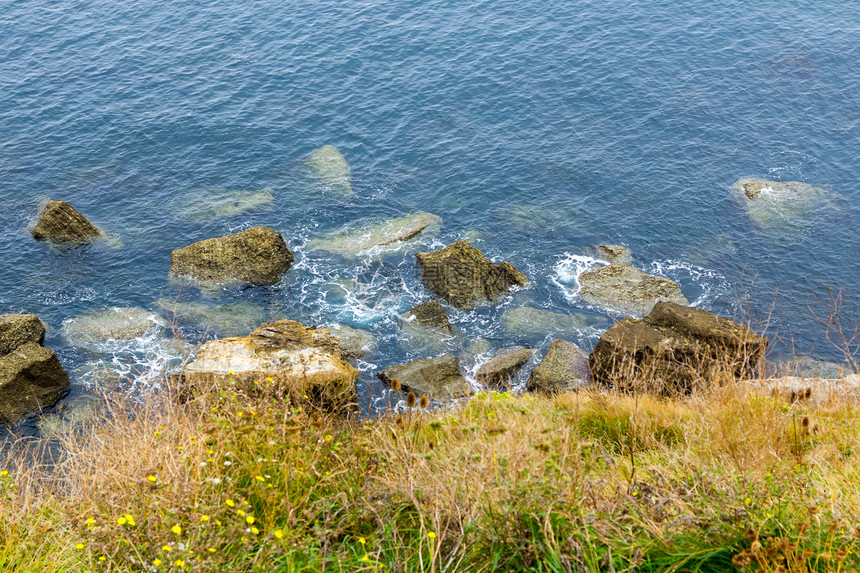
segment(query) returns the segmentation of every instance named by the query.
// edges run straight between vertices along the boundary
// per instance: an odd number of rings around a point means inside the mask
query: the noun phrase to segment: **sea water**
[[[74,348],[61,335],[63,322],[88,310],[110,306],[146,307],[170,318],[162,301],[217,306],[240,325],[285,317],[316,325],[337,322],[368,330],[380,339],[380,351],[361,363],[363,396],[375,394],[374,372],[396,362],[421,357],[400,345],[396,315],[432,297],[421,283],[413,248],[351,259],[308,249],[308,242],[348,223],[426,211],[443,217],[440,233],[420,239],[425,250],[467,238],[493,260],[507,260],[528,275],[532,288],[513,293],[492,306],[449,313],[465,347],[484,338],[492,349],[516,343],[547,347],[551,336],[508,335],[498,320],[507,308],[524,306],[588,316],[588,326],[571,339],[587,348],[617,316],[578,300],[578,273],[603,264],[588,248],[604,242],[630,247],[635,267],[676,280],[691,303],[711,311],[768,322],[775,353],[810,353],[831,361],[843,358],[812,313],[826,313],[832,292],[844,291],[842,319],[855,322],[860,311],[857,220],[860,177],[860,3],[832,1],[678,2],[509,0],[458,2],[444,0],[366,1],[206,1],[72,2],[0,1],[0,250],[0,312],[34,312],[50,327],[46,341],[72,375],[73,397],[98,384],[100,368],[120,373],[132,383],[157,389],[158,377],[146,376],[180,355],[175,346],[91,349]],[[167,281],[171,250],[256,225],[269,225],[283,234],[298,261],[274,286],[198,288]],[[741,176],[800,181],[826,187],[832,203],[783,228],[759,228],[728,189]],[[113,238],[90,247],[60,252],[32,239],[27,229],[45,198],[67,200]],[[346,197],[309,182],[302,161],[325,143],[337,146],[350,163],[353,195]],[[231,191],[270,192],[251,208],[212,218],[205,207]],[[192,319],[176,323],[177,334],[192,344],[223,333]]]

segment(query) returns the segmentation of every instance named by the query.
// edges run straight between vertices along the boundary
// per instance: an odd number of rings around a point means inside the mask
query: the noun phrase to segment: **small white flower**
[[[231,466],[232,464],[233,463],[229,461],[226,461],[222,463],[224,464],[222,465],[227,466]]]

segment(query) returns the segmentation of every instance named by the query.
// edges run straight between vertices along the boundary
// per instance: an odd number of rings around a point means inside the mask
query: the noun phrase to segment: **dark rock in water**
[[[533,349],[515,347],[502,350],[495,355],[477,371],[476,380],[485,387],[493,389],[502,389],[509,388],[511,381],[517,373],[533,356]]]
[[[598,254],[613,263],[632,264],[632,253],[630,249],[622,245],[601,244],[596,246],[595,248]]]
[[[618,263],[614,263],[599,269],[583,273],[579,277],[580,288],[579,297],[588,303],[609,308],[626,315],[641,316],[648,313],[658,301],[669,301],[685,305],[689,303],[682,293],[678,284],[666,278],[648,274],[631,266]]]
[[[374,335],[366,331],[335,323],[327,326],[332,336],[338,339],[336,346],[347,358],[362,358],[368,354],[375,354],[378,349],[378,341]]]
[[[289,268],[294,260],[293,254],[287,247],[281,234],[268,227],[254,227],[241,232],[201,241],[173,251],[171,255],[171,273],[203,281],[221,283],[235,281],[261,285],[275,284]]]
[[[305,161],[307,167],[320,181],[325,187],[334,191],[345,197],[353,194],[351,183],[351,172],[348,162],[341,152],[335,146],[325,145],[309,153]]]
[[[533,369],[527,383],[527,390],[554,393],[572,390],[586,385],[591,379],[588,358],[577,345],[561,339],[557,339],[552,341],[546,355],[537,367]]]
[[[393,379],[397,377],[404,392],[413,392],[417,395],[437,399],[446,399],[463,397],[471,395],[471,387],[460,371],[458,358],[451,355],[445,355],[432,359],[423,359],[391,366],[377,374],[383,383],[390,387]]]
[[[69,379],[53,350],[41,346],[35,342],[27,342],[0,358],[0,423],[17,423],[26,415],[51,405],[64,395],[69,387]]]
[[[399,345],[408,351],[423,354],[437,353],[450,350],[454,342],[455,332],[442,306],[436,301],[429,301],[418,305],[398,316],[398,322],[405,337],[399,341]]]
[[[405,322],[413,326],[440,331],[448,335],[453,335],[454,331],[442,306],[436,301],[429,301],[417,305],[402,315],[401,319]]]
[[[589,357],[589,361],[595,381],[602,385],[627,390],[652,392],[662,394],[687,393],[700,386],[718,382],[726,378],[754,378],[767,347],[766,339],[727,318],[717,316],[704,310],[668,302],[658,302],[648,316],[641,320],[625,319],[615,324],[602,336]]]
[[[28,342],[34,342],[41,345],[45,336],[45,327],[39,318],[31,314],[5,314],[0,316],[0,356],[4,356],[20,346]]]
[[[295,321],[284,319],[262,325],[245,337],[235,337],[209,341],[198,348],[196,360],[185,367],[182,376],[186,385],[211,384],[231,389],[238,388],[251,392],[269,392],[278,396],[288,395],[297,405],[309,400],[313,405],[328,411],[347,414],[357,411],[357,385],[358,371],[350,365],[338,346],[338,340],[330,335],[328,329],[309,327]]]
[[[63,201],[56,201],[52,200],[47,203],[39,215],[36,225],[31,231],[33,237],[38,240],[45,240],[57,243],[86,243],[103,235],[98,229],[68,203]]]
[[[473,309],[479,302],[491,302],[508,291],[511,286],[526,286],[527,278],[512,265],[506,262],[495,264],[486,259],[481,252],[466,241],[457,241],[440,250],[418,253],[417,258],[422,270],[422,279],[429,290],[457,308],[463,310]]]

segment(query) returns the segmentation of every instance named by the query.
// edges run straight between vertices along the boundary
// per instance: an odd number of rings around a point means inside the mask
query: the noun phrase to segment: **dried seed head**
[[[810,387],[808,388],[807,388],[804,394],[804,398],[808,400],[809,399],[811,398],[812,394],[812,388]]]
[[[810,421],[808,416],[803,416],[805,417],[801,420],[801,424],[804,429],[807,429],[809,426]]]
[[[790,402],[793,403],[797,401],[798,399],[798,395],[796,391],[792,390],[790,396]]]
[[[424,409],[425,407],[426,409],[429,403],[429,400],[426,395],[422,395],[420,398],[419,403],[420,408]]]
[[[391,382],[391,386],[392,390],[397,391],[401,390],[401,384],[398,378],[394,377],[396,378],[392,378]]]
[[[416,397],[415,393],[410,391],[407,396],[406,405],[410,408],[414,407],[416,402]]]

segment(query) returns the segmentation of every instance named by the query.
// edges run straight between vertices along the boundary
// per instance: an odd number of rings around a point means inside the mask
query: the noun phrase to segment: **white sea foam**
[[[576,299],[581,287],[578,278],[582,273],[594,270],[606,266],[609,262],[590,256],[573,254],[566,252],[561,260],[558,261],[554,267],[554,272],[551,278],[552,282],[558,286],[562,291],[567,299],[571,301]]]

